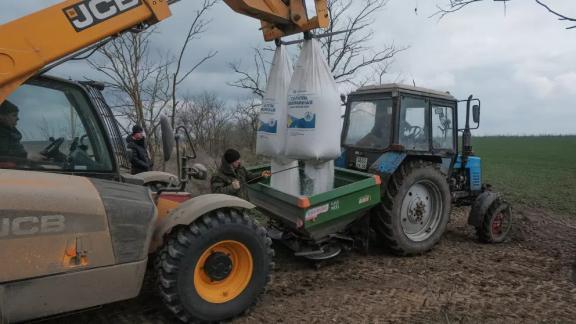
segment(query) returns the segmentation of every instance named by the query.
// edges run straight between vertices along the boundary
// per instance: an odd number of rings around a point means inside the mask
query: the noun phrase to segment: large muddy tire
[[[433,248],[441,238],[446,228],[449,218],[451,203],[450,190],[445,176],[441,173],[436,164],[418,160],[402,164],[390,178],[386,191],[382,193],[382,201],[373,218],[374,227],[385,245],[395,254],[403,256],[422,254]]]
[[[512,227],[512,217],[510,205],[499,198],[495,200],[487,211],[483,218],[482,225],[477,228],[477,233],[480,241],[484,243],[501,243],[506,240]]]
[[[171,234],[159,254],[158,276],[160,293],[167,307],[183,322],[216,322],[231,319],[241,314],[255,304],[268,282],[272,266],[273,251],[271,247],[271,241],[267,236],[266,231],[246,215],[230,208],[229,210],[219,210],[204,216],[189,226],[178,228]]]

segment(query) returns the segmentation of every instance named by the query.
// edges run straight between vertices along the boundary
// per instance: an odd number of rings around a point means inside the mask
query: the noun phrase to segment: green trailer
[[[368,212],[376,205],[380,204],[380,187],[381,181],[380,176],[346,169],[336,168],[334,189],[321,194],[310,196],[294,196],[275,189],[270,186],[269,180],[248,185],[249,200],[257,206],[260,211],[270,217],[269,233],[272,238],[281,241],[293,250],[296,255],[314,259],[325,259],[338,255],[343,247],[358,246],[367,247],[367,235],[353,235],[368,230]],[[270,166],[254,167],[250,170],[258,173],[270,169]]]

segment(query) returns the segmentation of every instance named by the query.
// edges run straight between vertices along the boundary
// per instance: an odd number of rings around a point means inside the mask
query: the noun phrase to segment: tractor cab
[[[361,171],[375,171],[379,173],[392,173],[405,156],[417,156],[424,159],[442,162],[442,160],[453,161],[458,151],[457,106],[458,100],[448,93],[398,84],[385,84],[387,85],[365,87],[361,88],[349,95],[347,105],[342,139],[343,155],[338,161],[338,166]],[[382,161],[383,153],[388,153],[386,159]]]

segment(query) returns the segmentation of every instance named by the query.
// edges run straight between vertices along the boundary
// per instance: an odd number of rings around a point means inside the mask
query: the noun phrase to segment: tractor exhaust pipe
[[[466,122],[462,138],[462,168],[465,169],[469,156],[473,154],[471,140],[470,122],[469,124],[471,103],[474,95],[470,95],[467,100],[466,117]]]

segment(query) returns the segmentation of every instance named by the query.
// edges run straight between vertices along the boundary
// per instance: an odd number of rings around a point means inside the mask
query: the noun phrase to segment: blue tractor
[[[336,163],[339,167],[377,174],[381,176],[381,202],[372,212],[370,222],[377,236],[397,255],[416,255],[430,250],[440,239],[446,229],[452,205],[471,205],[468,223],[476,228],[480,241],[490,243],[499,243],[505,240],[511,228],[511,208],[501,195],[491,190],[490,186],[482,183],[481,158],[474,155],[471,144],[471,129],[478,129],[480,121],[480,100],[471,97],[460,102],[449,93],[398,84],[362,87],[348,96],[342,136],[343,153]],[[465,103],[465,112],[458,109],[459,103]],[[459,128],[459,118],[465,122],[464,128]],[[459,133],[463,147],[459,149]],[[469,127],[472,121],[474,128]]]

